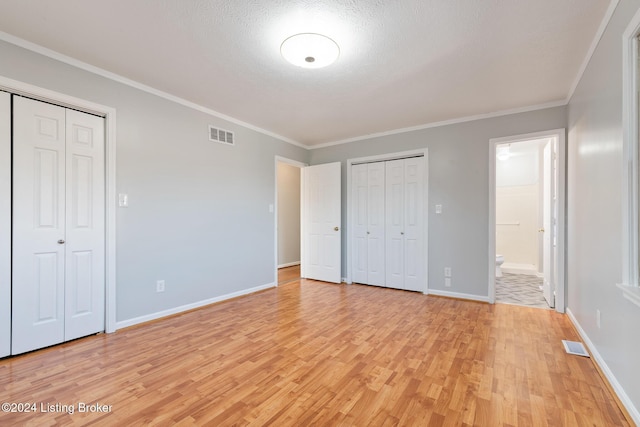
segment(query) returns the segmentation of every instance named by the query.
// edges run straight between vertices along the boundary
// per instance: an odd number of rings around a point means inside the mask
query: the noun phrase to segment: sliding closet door
[[[104,330],[104,121],[97,117],[41,102],[14,96],[13,183],[13,269],[12,292],[12,354],[18,354]]]
[[[11,99],[10,93],[0,91],[0,358],[10,355],[11,335],[11,214]]]
[[[64,341],[64,316],[65,162],[65,108],[14,96],[13,187],[13,254],[12,321],[12,353],[17,354]]]

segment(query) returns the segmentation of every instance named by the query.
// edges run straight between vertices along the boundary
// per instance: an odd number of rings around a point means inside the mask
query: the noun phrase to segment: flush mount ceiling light
[[[334,62],[339,56],[340,50],[336,42],[329,38],[320,34],[310,33],[300,33],[292,36],[286,39],[281,45],[280,50],[283,57],[289,62],[297,66],[307,68],[319,68],[327,66]]]

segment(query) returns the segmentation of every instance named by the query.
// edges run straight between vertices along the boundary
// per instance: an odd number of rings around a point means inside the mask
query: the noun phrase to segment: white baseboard
[[[300,265],[300,261],[295,261],[293,262],[292,262],[280,264],[277,267],[278,269],[288,267],[299,265]]]
[[[454,292],[431,289],[428,289],[428,292],[425,294],[431,295],[448,297],[460,299],[476,301],[489,303],[490,301],[488,296],[482,296],[470,294]]]
[[[119,329],[158,319],[164,317],[176,314],[222,301],[240,296],[249,294],[274,287],[276,287],[276,283],[271,283],[224,295],[169,309],[147,315],[134,318],[122,321],[116,322],[116,329]]]
[[[627,411],[632,418],[636,425],[640,425],[640,413],[626,393],[600,354],[595,346],[581,326],[569,308],[567,308],[566,313],[581,337],[587,346],[593,358],[604,374],[620,401],[624,406]]]
[[[502,272],[510,273],[512,274],[516,274],[537,275],[538,274],[536,266],[532,264],[524,264],[512,263],[504,262],[501,267]]]

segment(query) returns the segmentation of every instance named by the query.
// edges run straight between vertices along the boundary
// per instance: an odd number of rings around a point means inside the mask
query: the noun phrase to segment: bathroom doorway
[[[522,305],[541,308],[554,308],[560,312],[564,312],[564,221],[564,152],[564,130],[546,132],[491,140],[491,156],[490,173],[492,180],[490,187],[490,253],[491,263],[489,279],[490,299],[495,302]]]
[[[276,207],[275,211],[276,217],[276,283],[280,285],[300,279],[301,241],[301,169],[305,164],[281,157],[276,156]]]

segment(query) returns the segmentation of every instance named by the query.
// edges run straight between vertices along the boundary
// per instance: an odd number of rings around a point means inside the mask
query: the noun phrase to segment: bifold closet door
[[[352,165],[352,195],[354,226],[354,274],[353,281],[357,283],[385,286],[385,234],[384,230],[385,224],[385,169],[384,162]]]
[[[386,285],[394,288],[425,292],[423,275],[424,267],[423,231],[424,213],[423,200],[424,178],[424,157],[394,160],[386,162],[386,211]]]
[[[0,91],[0,357],[10,356],[11,338],[11,97],[9,93]]]
[[[13,208],[12,350],[12,354],[18,354],[104,330],[104,124],[102,118],[14,95],[13,112]]]

